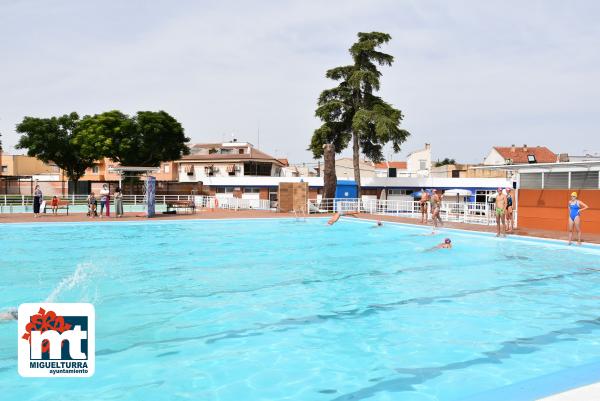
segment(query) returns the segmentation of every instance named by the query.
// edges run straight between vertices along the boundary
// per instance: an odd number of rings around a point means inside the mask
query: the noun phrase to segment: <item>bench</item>
[[[170,201],[166,202],[166,210],[167,214],[172,208],[175,212],[177,209],[188,210],[189,210],[191,214],[194,214],[196,209],[195,204],[193,201],[189,200],[183,200],[179,201]]]
[[[66,213],[68,216],[69,212],[69,201],[67,200],[60,200],[59,198],[58,202],[57,209],[62,209],[66,210]],[[46,203],[44,209],[44,213],[48,213],[47,212],[48,209],[52,211],[52,210],[51,199],[50,201],[46,201]]]

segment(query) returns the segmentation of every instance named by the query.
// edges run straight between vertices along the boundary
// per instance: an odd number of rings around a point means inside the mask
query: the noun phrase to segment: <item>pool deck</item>
[[[89,218],[83,213],[59,214],[55,215],[42,213],[40,218],[34,218],[31,213],[0,214],[0,223],[26,223],[65,222],[120,221],[139,221],[148,220],[141,212],[135,213],[126,213],[124,217],[117,219],[112,216],[108,218]],[[158,214],[152,220],[224,219],[247,218],[284,218],[297,217],[292,213],[279,213],[270,211],[248,210],[235,211],[231,210],[220,209],[218,210],[203,210],[193,214],[182,214],[174,215]],[[517,229],[512,235],[527,236],[550,239],[567,240],[568,236],[566,232],[524,229]],[[375,215],[360,213],[357,217],[364,219],[385,221],[421,225],[420,220],[393,216]],[[444,227],[483,232],[495,232],[496,227],[473,224],[446,222]],[[600,244],[600,234],[592,234],[583,232],[582,242]],[[312,214],[305,217],[311,218],[331,216],[327,214]]]
[[[600,400],[600,383],[596,383],[594,384],[581,387],[571,390],[563,392],[547,397],[539,399],[538,401],[595,401]]]

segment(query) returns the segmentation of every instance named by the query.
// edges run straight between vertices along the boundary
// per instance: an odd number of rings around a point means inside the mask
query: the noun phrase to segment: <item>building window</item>
[[[170,166],[169,164],[165,164],[164,167],[164,173],[170,173]]]
[[[451,174],[452,178],[460,178],[460,170],[452,170]]]
[[[205,169],[205,175],[208,176],[214,176],[215,172],[215,170],[214,166],[206,166]]]
[[[8,166],[6,165],[2,165],[1,168],[1,172],[4,173],[8,172]]]
[[[527,156],[528,162],[529,163],[535,163],[537,162],[535,156],[536,155],[530,154]]]
[[[409,195],[413,192],[412,190],[398,189],[390,189],[388,190],[387,191],[387,195]]]
[[[232,149],[220,149],[220,153],[223,154],[231,154],[233,152]]]
[[[99,174],[99,166],[95,165],[92,168],[92,174]]]
[[[597,189],[599,185],[599,171],[579,171],[577,172],[571,172],[571,188],[576,189]]]
[[[389,168],[388,171],[388,177],[397,177],[397,169],[395,168]]]
[[[513,163],[513,159],[507,158],[509,159],[505,159],[505,164],[508,165],[512,165]]]
[[[567,172],[549,172],[545,174],[544,181],[544,188],[549,189],[568,189],[569,173]]]
[[[427,169],[426,165],[427,167],[427,161],[425,160],[419,160],[420,166],[420,170],[425,170]]]
[[[475,202],[480,203],[488,203],[493,201],[496,191],[492,190],[476,190]]]
[[[250,162],[246,162],[244,165],[244,176],[271,176],[271,164],[269,163]]]
[[[227,194],[231,193],[232,194],[234,190],[233,187],[218,187],[214,190],[218,194]]]
[[[260,193],[260,188],[256,187],[245,187],[244,189],[244,193]]]
[[[527,189],[542,189],[542,173],[520,173],[520,188]]]
[[[240,148],[239,150],[239,154],[244,154],[245,153],[243,148]]]

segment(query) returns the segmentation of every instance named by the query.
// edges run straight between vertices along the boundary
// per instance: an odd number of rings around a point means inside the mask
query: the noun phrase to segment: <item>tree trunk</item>
[[[324,189],[323,198],[334,198],[336,189],[337,180],[335,166],[335,150],[333,144],[323,144],[324,166],[323,176],[324,182]]]
[[[358,134],[353,131],[353,157],[354,177],[357,187],[357,198],[360,199],[361,197],[361,190],[360,167],[360,150]]]

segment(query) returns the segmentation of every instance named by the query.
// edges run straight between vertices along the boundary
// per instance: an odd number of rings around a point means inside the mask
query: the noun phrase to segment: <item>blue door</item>
[[[337,183],[335,197],[338,198],[348,198],[348,199],[357,197],[357,186],[355,181],[345,180],[338,180]]]

